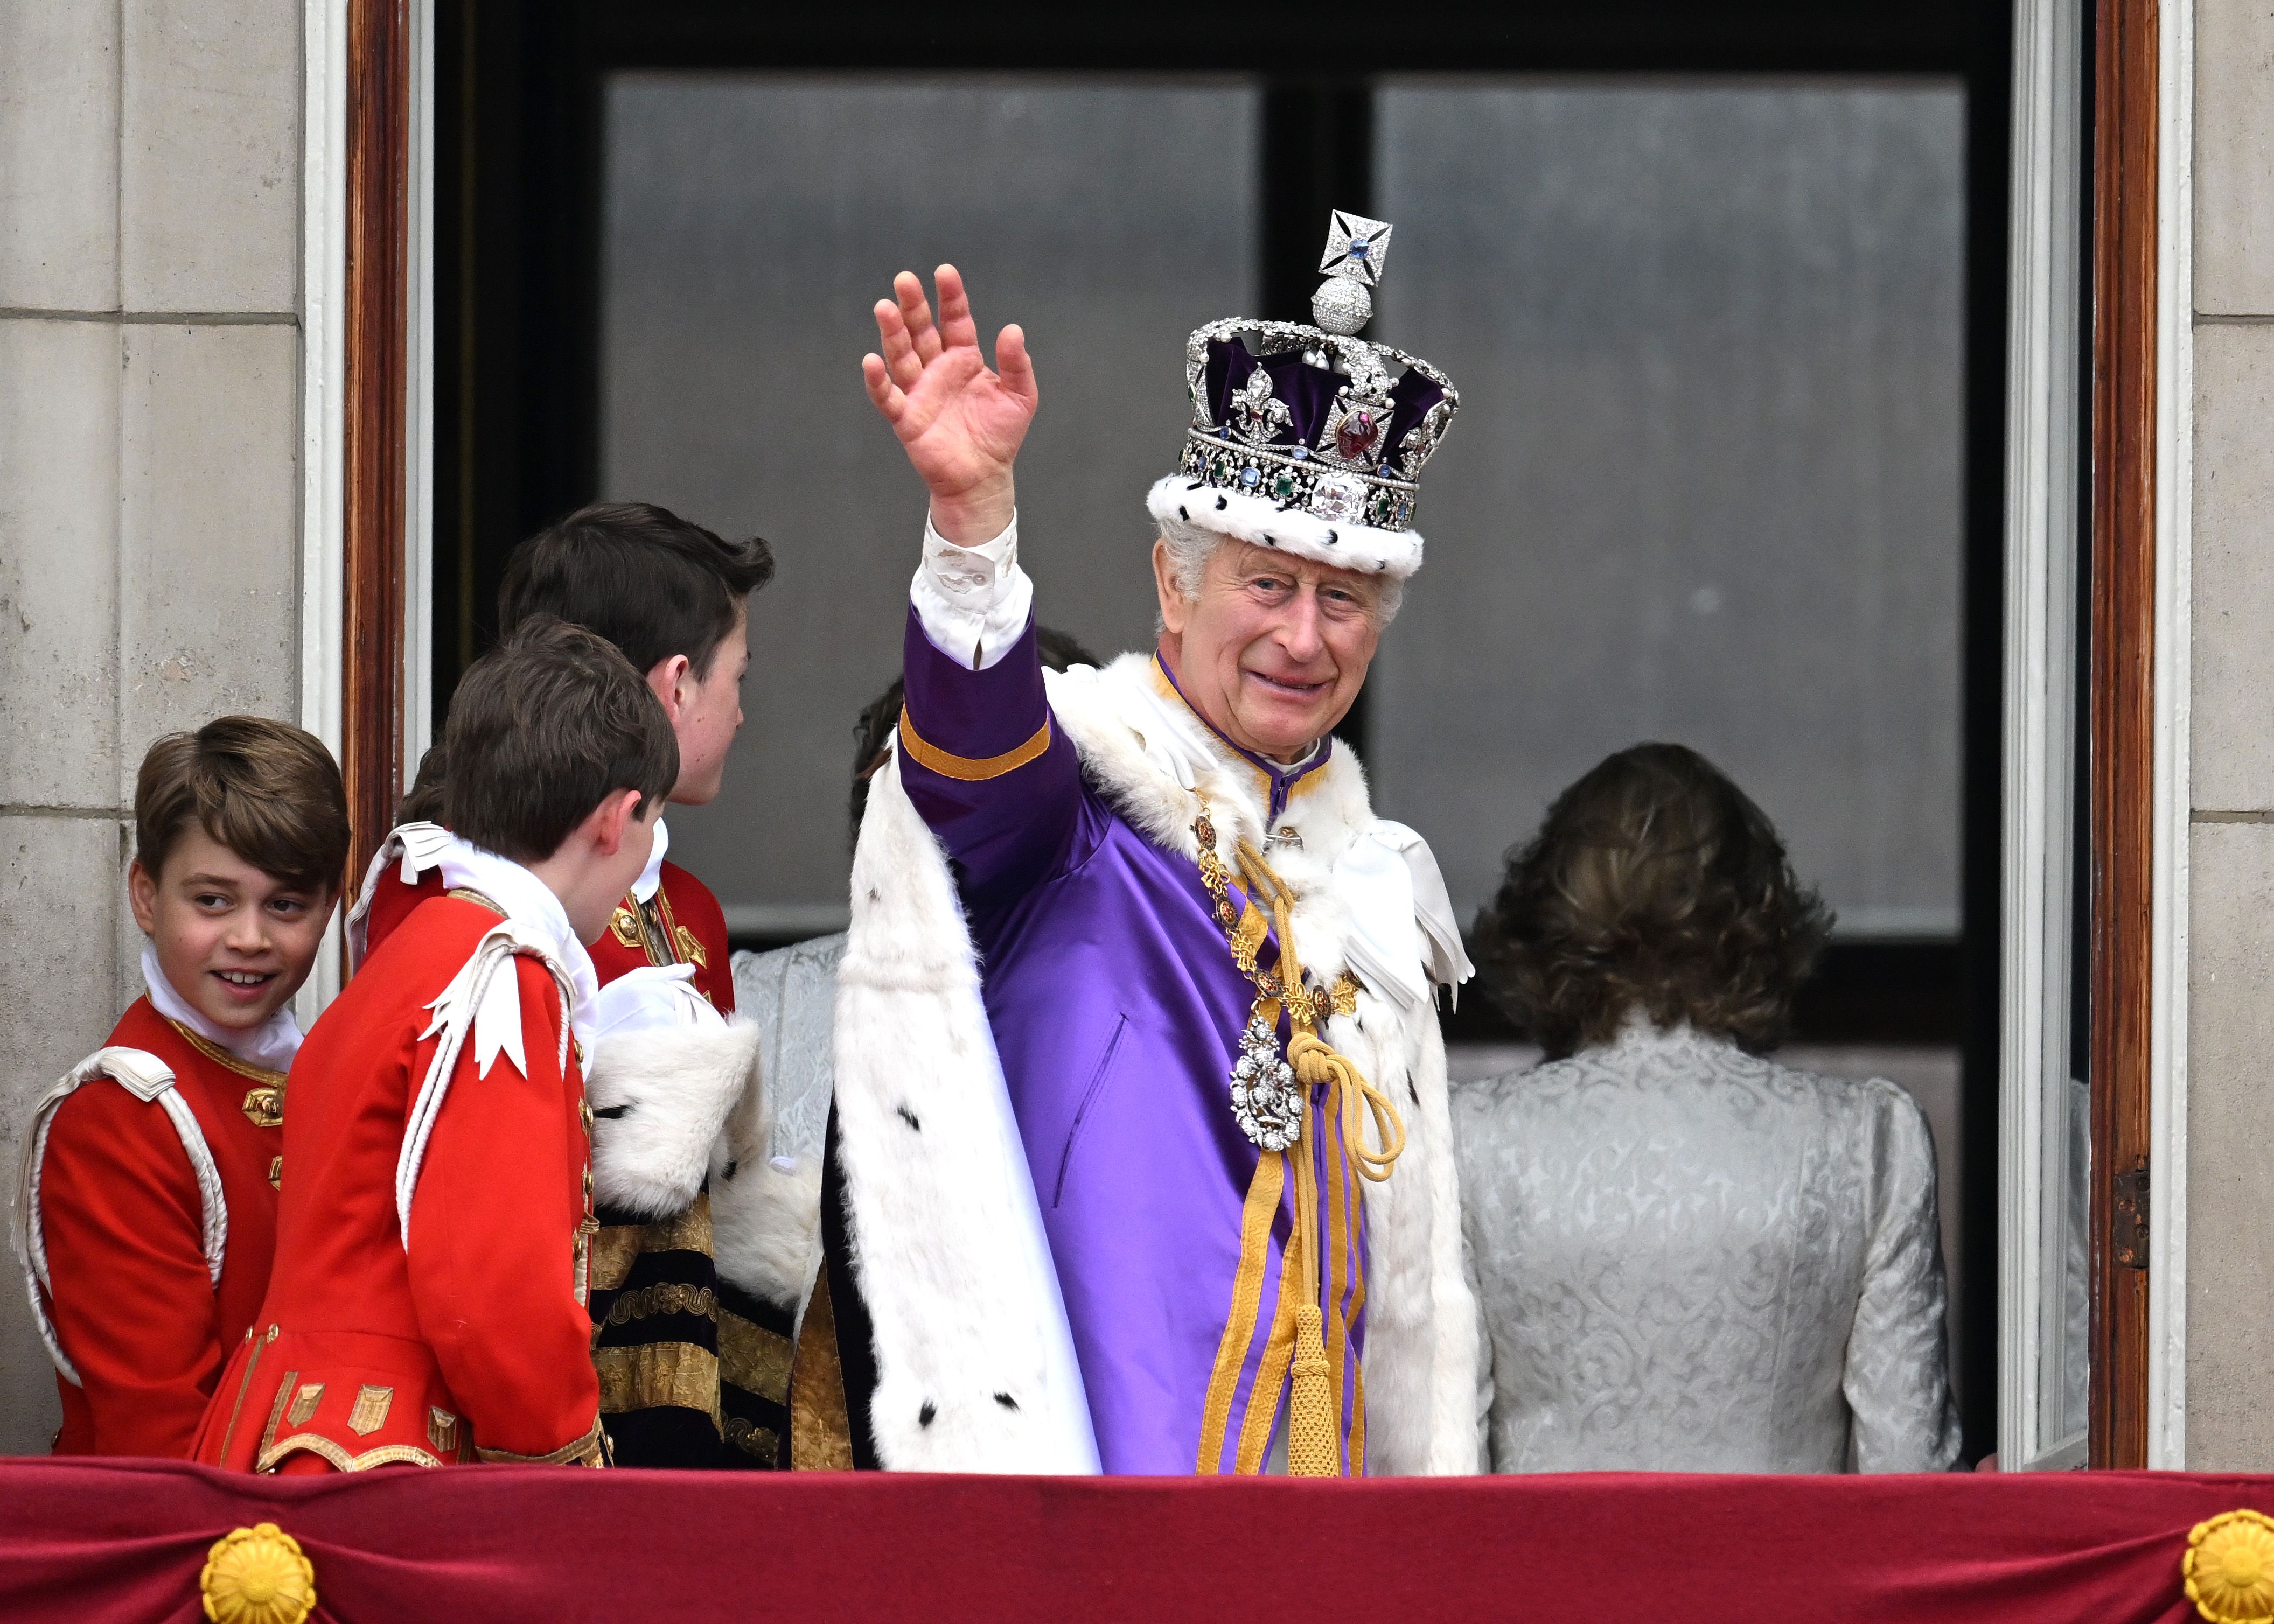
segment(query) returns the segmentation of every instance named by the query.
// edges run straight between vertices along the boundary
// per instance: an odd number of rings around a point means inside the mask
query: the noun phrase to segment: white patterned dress
[[[1839,1080],[1791,1071],[1684,1027],[1661,1032],[1637,1019],[1612,1044],[1455,1091],[1452,1111],[1463,1182],[1465,1235],[1491,1351],[1479,1400],[1491,1470],[1503,1472],[1632,1470],[1736,1472],[1932,1471],[1954,1466],[1961,1442],[1947,1375],[1933,1145],[1920,1107],[1892,1082]]]

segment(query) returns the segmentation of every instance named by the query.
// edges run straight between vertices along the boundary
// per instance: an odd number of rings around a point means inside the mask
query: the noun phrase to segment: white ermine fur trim
[[[943,851],[907,797],[895,758],[874,777],[854,861],[848,939],[839,973],[834,1039],[837,1112],[854,1266],[870,1315],[877,1372],[870,1422],[881,1464],[891,1470],[1063,1474],[1097,1470],[1095,1439],[1036,1201],[984,1015],[973,949]]]
[[[734,1162],[713,1173],[711,1193],[714,1260],[719,1277],[782,1308],[794,1310],[806,1299],[819,1258],[819,1210],[822,1169],[818,1161],[802,1158],[786,1169],[760,1154],[757,1160]]]
[[[1334,523],[1302,510],[1284,510],[1269,498],[1217,490],[1180,474],[1158,479],[1148,491],[1147,508],[1158,525],[1166,526],[1180,523],[1260,545],[1271,546],[1336,568],[1381,575],[1403,583],[1421,568],[1424,539],[1417,530],[1389,531],[1355,523]]]
[[[585,1094],[594,1114],[591,1164],[597,1200],[651,1220],[682,1212],[696,1200],[731,1109],[746,1095],[762,1096],[759,1079],[760,1029],[754,1021],[731,1020],[704,1026],[632,1031],[596,1041],[584,1069]]]
[[[1062,1304],[1024,1279],[1005,1233],[1032,1184],[1022,1151],[990,1113],[1002,1088],[978,996],[977,967],[943,853],[907,801],[894,765],[875,779],[855,862],[852,936],[840,983],[836,1070],[840,1135],[859,1274],[875,1326],[879,1379],[872,1423],[886,1465],[932,1470],[1056,1470],[1016,1429],[1020,1417],[984,1402],[1005,1372],[1065,1333]],[[1443,1051],[1432,1003],[1404,1008],[1369,986],[1323,1035],[1397,1104],[1408,1129],[1407,1148],[1389,1181],[1364,1187],[1371,1241],[1367,1365],[1368,1471],[1382,1475],[1475,1471],[1476,1304],[1465,1279]],[[1133,653],[1104,668],[1046,676],[1052,712],[1077,747],[1087,778],[1120,815],[1159,847],[1196,861],[1194,789],[1208,797],[1224,858],[1242,838],[1261,846],[1264,811],[1254,768],[1210,742],[1195,756],[1187,727],[1160,708],[1149,659]],[[1329,763],[1305,779],[1281,820],[1303,843],[1269,847],[1271,863],[1299,896],[1291,921],[1306,966],[1329,981],[1346,965],[1354,924],[1332,881],[1336,858],[1374,825],[1362,768],[1339,743]],[[930,1427],[915,1425],[920,1399],[938,1406]]]
[[[53,1287],[45,1247],[40,1199],[41,1169],[54,1115],[65,1100],[85,1084],[105,1076],[146,1103],[156,1103],[168,1116],[191,1165],[201,1201],[201,1243],[211,1282],[217,1286],[226,1257],[227,1209],[217,1167],[190,1107],[179,1094],[172,1070],[149,1052],[124,1047],[106,1047],[83,1061],[44,1095],[34,1108],[19,1167],[11,1237],[16,1254],[24,1271],[36,1326],[56,1371],[75,1387],[84,1384],[64,1351],[45,1304]]]

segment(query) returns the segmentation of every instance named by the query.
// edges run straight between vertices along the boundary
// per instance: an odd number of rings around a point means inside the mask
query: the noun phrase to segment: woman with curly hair
[[[1916,1471],[1952,1468],[1960,1435],[1947,1381],[1933,1147],[1924,1113],[1896,1085],[1809,1076],[1762,1057],[1785,1034],[1794,994],[1823,945],[1831,919],[1815,893],[1799,884],[1772,823],[1723,774],[1687,748],[1645,743],[1612,756],[1562,793],[1476,923],[1477,953],[1486,989],[1546,1048],[1544,1064],[1456,1092],[1467,1241],[1490,1345],[1489,1462],[1493,1470]]]

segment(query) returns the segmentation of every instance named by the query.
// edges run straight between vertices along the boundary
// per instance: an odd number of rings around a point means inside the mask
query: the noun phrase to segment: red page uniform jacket
[[[147,996],[129,1006],[103,1049],[80,1064],[41,1103],[26,1134],[16,1213],[18,1249],[56,1373],[64,1415],[56,1452],[185,1457],[230,1353],[252,1321],[268,1284],[275,1236],[285,1074],[257,1067],[157,1012]]]
[[[304,1080],[283,1151],[294,1169],[279,1207],[277,1260],[265,1303],[239,1344],[207,1411],[195,1458],[242,1470],[303,1471],[482,1460],[602,1464],[604,1455],[585,1305],[592,1230],[589,1127],[567,977],[536,932],[458,891],[422,904],[374,953],[310,1034],[295,1067]]]
[[[621,1031],[599,1037],[585,1070],[591,1106],[599,1116],[593,1160],[598,1207],[589,1304],[602,1413],[615,1463],[649,1467],[768,1469],[786,1462],[790,1332],[817,1220],[817,1169],[787,1174],[766,1164],[755,1027],[707,1020],[690,1029]],[[597,1021],[603,1034],[639,996],[629,981],[677,965],[693,966],[687,985],[721,1017],[733,1014],[733,986],[723,914],[710,891],[661,855],[667,838],[659,823],[651,861],[588,952],[602,991]],[[400,824],[375,854],[346,927],[351,956],[372,961],[414,909],[450,885],[464,848],[438,824]]]

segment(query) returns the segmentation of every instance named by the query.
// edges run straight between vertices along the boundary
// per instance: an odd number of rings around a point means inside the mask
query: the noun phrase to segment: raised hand
[[[990,372],[981,357],[976,327],[961,279],[953,265],[941,265],[934,274],[940,305],[937,326],[918,277],[905,271],[894,278],[895,300],[880,300],[875,308],[882,352],[864,355],[862,369],[870,398],[897,433],[911,462],[930,490],[933,525],[944,538],[962,545],[988,542],[1008,524],[1015,507],[1013,465],[1038,402],[1035,374],[1019,326],[1005,326],[996,342],[996,368]]]

